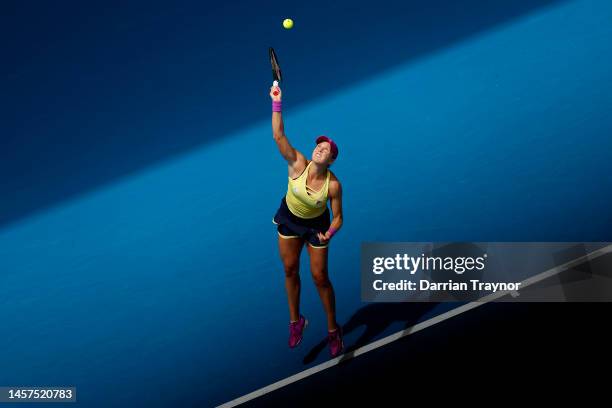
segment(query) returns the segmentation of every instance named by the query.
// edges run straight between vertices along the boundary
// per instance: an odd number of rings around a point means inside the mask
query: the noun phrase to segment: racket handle
[[[274,80],[276,81],[273,81],[273,87],[278,87],[278,81]],[[276,96],[280,93],[279,92],[275,90],[273,93],[274,96]]]

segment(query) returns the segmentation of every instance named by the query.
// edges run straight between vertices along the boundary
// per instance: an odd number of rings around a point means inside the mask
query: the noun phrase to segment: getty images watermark
[[[419,302],[470,301],[612,301],[612,245],[608,243],[546,243],[542,242],[520,243],[502,243],[431,242],[427,243],[363,243],[361,253],[362,301],[396,302],[409,301]]]
[[[487,257],[486,253],[479,257],[457,257],[427,256],[422,254],[416,258],[405,253],[397,254],[393,257],[374,257],[372,272],[377,275],[390,270],[404,271],[413,276],[419,271],[434,273],[438,271],[451,271],[458,275],[468,272],[484,270]],[[483,282],[478,279],[470,279],[469,283],[450,279],[444,282],[437,282],[430,279],[419,279],[418,282],[406,279],[402,279],[397,282],[386,282],[382,279],[375,279],[372,285],[375,291],[394,290],[405,290],[414,291],[418,290],[441,291],[466,291],[470,289],[476,291],[486,290],[491,291],[508,290],[517,291],[522,282]]]

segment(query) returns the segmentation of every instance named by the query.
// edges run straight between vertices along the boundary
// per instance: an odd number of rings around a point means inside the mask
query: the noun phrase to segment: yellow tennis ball
[[[283,21],[283,27],[286,29],[291,29],[293,26],[293,20],[288,18]]]

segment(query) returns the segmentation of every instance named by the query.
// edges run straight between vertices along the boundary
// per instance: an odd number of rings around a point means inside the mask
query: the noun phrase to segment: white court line
[[[349,353],[337,357],[286,378],[254,391],[250,393],[218,406],[220,408],[227,408],[236,406],[249,401],[293,383],[336,365],[340,362],[353,358],[412,334],[463,313],[476,308],[485,304],[512,293],[514,291],[500,291],[483,297],[476,301],[468,303],[420,323],[361,347]],[[612,252],[612,244],[578,258],[529,278],[521,282],[519,291],[523,288],[553,276],[565,270],[578,265],[585,261],[589,261],[606,254]]]

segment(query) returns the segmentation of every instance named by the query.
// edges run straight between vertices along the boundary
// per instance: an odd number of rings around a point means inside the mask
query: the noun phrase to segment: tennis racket
[[[273,87],[277,87],[282,80],[282,75],[278,58],[273,48],[270,46],[269,51],[270,61],[272,70],[273,82]],[[272,95],[278,95],[278,91],[274,91]]]

